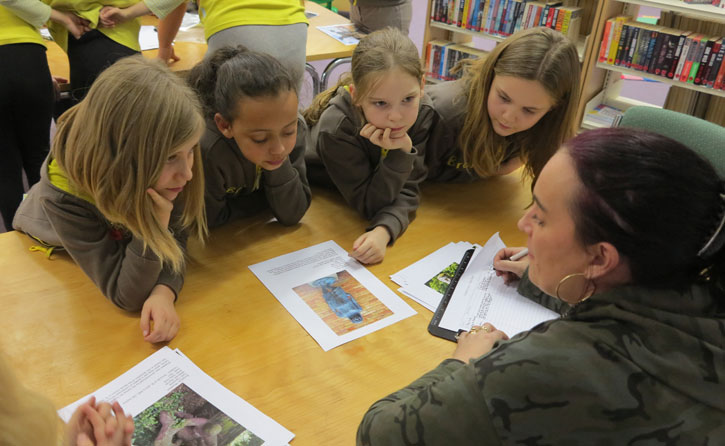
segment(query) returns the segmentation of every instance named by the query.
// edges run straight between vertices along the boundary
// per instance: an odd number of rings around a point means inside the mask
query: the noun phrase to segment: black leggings
[[[40,168],[49,150],[49,134],[53,108],[53,88],[44,46],[32,43],[0,45],[0,60],[4,61],[0,66],[0,212],[6,228],[10,231],[13,218],[24,193],[22,174],[23,169],[31,186],[40,179]]]
[[[118,43],[109,38],[96,29],[86,33],[78,40],[68,35],[68,56],[70,68],[70,80],[73,98],[78,102],[86,95],[92,83],[101,72],[118,60],[124,57],[140,54],[141,53]]]

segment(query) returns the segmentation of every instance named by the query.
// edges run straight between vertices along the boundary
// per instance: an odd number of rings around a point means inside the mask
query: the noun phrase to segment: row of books
[[[509,0],[434,0],[431,10],[431,20],[465,29],[501,36],[508,36],[519,30],[540,26],[544,26],[561,32],[574,40],[578,37],[582,18],[582,8],[573,6],[562,6],[562,1],[548,0],[543,1]]]
[[[722,62],[725,55],[724,38],[637,22],[626,16],[618,16],[608,20],[606,24],[598,60],[603,63],[636,70],[682,82],[715,89],[722,89],[725,75],[725,66]]]
[[[428,42],[425,53],[425,61],[426,73],[428,77],[445,81],[459,79],[463,73],[452,69],[463,59],[480,57],[487,52],[461,44],[455,44],[452,42],[435,40]]]

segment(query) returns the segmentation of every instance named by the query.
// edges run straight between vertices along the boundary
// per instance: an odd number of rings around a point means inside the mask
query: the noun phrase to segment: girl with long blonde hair
[[[203,121],[195,94],[160,62],[144,60],[141,56],[124,59],[111,66],[100,75],[84,100],[60,117],[51,153],[41,169],[41,181],[32,188],[16,214],[13,226],[38,240],[49,255],[55,247],[62,247],[116,306],[129,311],[141,311],[141,328],[145,339],[151,343],[173,339],[180,323],[173,305],[183,284],[185,240],[190,232],[203,239],[207,231],[203,203],[203,171],[200,164],[198,143],[203,130]]]
[[[435,181],[470,181],[477,178],[510,173],[523,164],[526,174],[535,179],[543,166],[563,142],[575,134],[575,119],[580,87],[580,64],[575,45],[561,33],[542,27],[517,32],[500,43],[487,55],[466,67],[464,77],[460,80],[430,86],[426,90],[439,117],[438,123],[431,131],[426,158],[429,179]]]
[[[398,29],[388,28],[371,33],[361,40],[353,53],[350,74],[342,77],[336,86],[318,95],[304,115],[310,127],[311,139],[306,158],[311,182],[333,184],[348,203],[370,222],[365,232],[354,241],[350,255],[364,263],[374,263],[383,260],[387,245],[393,242],[407,227],[419,203],[419,184],[425,179],[424,152],[433,115],[428,98],[423,94],[424,74],[417,49],[411,40]]]

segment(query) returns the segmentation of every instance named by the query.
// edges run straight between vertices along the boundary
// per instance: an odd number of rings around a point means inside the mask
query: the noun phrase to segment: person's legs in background
[[[350,20],[357,26],[368,32],[379,30],[389,26],[400,29],[404,34],[408,35],[412,14],[412,0],[404,0],[394,5],[376,6],[358,5],[356,1],[350,0]]]
[[[11,60],[15,62],[0,71],[0,211],[6,230],[10,230],[15,213],[22,200],[24,189],[22,175],[23,170],[30,186],[40,179],[40,169],[49,149],[49,137],[54,94],[44,46],[31,43],[0,45],[0,60]]]
[[[121,58],[139,54],[139,52],[118,43],[109,38],[97,30],[93,30],[83,35],[80,39],[68,38],[68,56],[70,68],[70,80],[73,98],[77,101],[83,99],[96,77],[105,69]]]
[[[270,25],[245,25],[232,27],[218,32],[209,37],[207,55],[211,54],[218,49],[227,46],[243,45],[248,49],[269,54],[276,58],[286,67],[294,72],[295,76],[299,79],[298,86],[301,85],[305,69],[307,34],[307,25],[303,23],[276,26]]]

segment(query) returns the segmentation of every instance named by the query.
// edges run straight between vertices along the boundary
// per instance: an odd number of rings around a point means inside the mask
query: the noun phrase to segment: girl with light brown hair
[[[363,263],[376,263],[383,259],[387,245],[395,241],[407,227],[419,203],[419,184],[426,178],[423,156],[429,131],[433,118],[430,102],[423,92],[424,74],[417,49],[411,40],[398,29],[387,28],[372,33],[361,40],[353,53],[350,74],[342,77],[336,86],[318,95],[304,115],[310,127],[311,140],[306,158],[311,182],[334,184],[349,205],[370,221],[364,233],[354,241],[350,255]]]
[[[546,162],[564,141],[575,134],[575,118],[580,88],[580,64],[575,45],[561,33],[542,27],[517,32],[500,43],[486,56],[469,64],[462,79],[426,87],[439,118],[429,137],[429,149],[426,154],[427,178],[434,181],[470,181],[477,178],[510,173],[523,164],[527,175],[536,178]]]
[[[160,62],[146,60],[140,56],[124,59],[111,66],[100,75],[84,100],[60,117],[51,153],[41,169],[41,181],[32,188],[16,214],[13,226],[37,239],[49,256],[56,247],[62,247],[116,306],[129,311],[141,311],[141,328],[146,341],[155,342],[171,340],[178,331],[180,321],[173,306],[183,284],[185,240],[190,232],[203,239],[207,231],[203,203],[203,171],[200,164],[198,143],[203,130],[203,121],[195,94]]]

